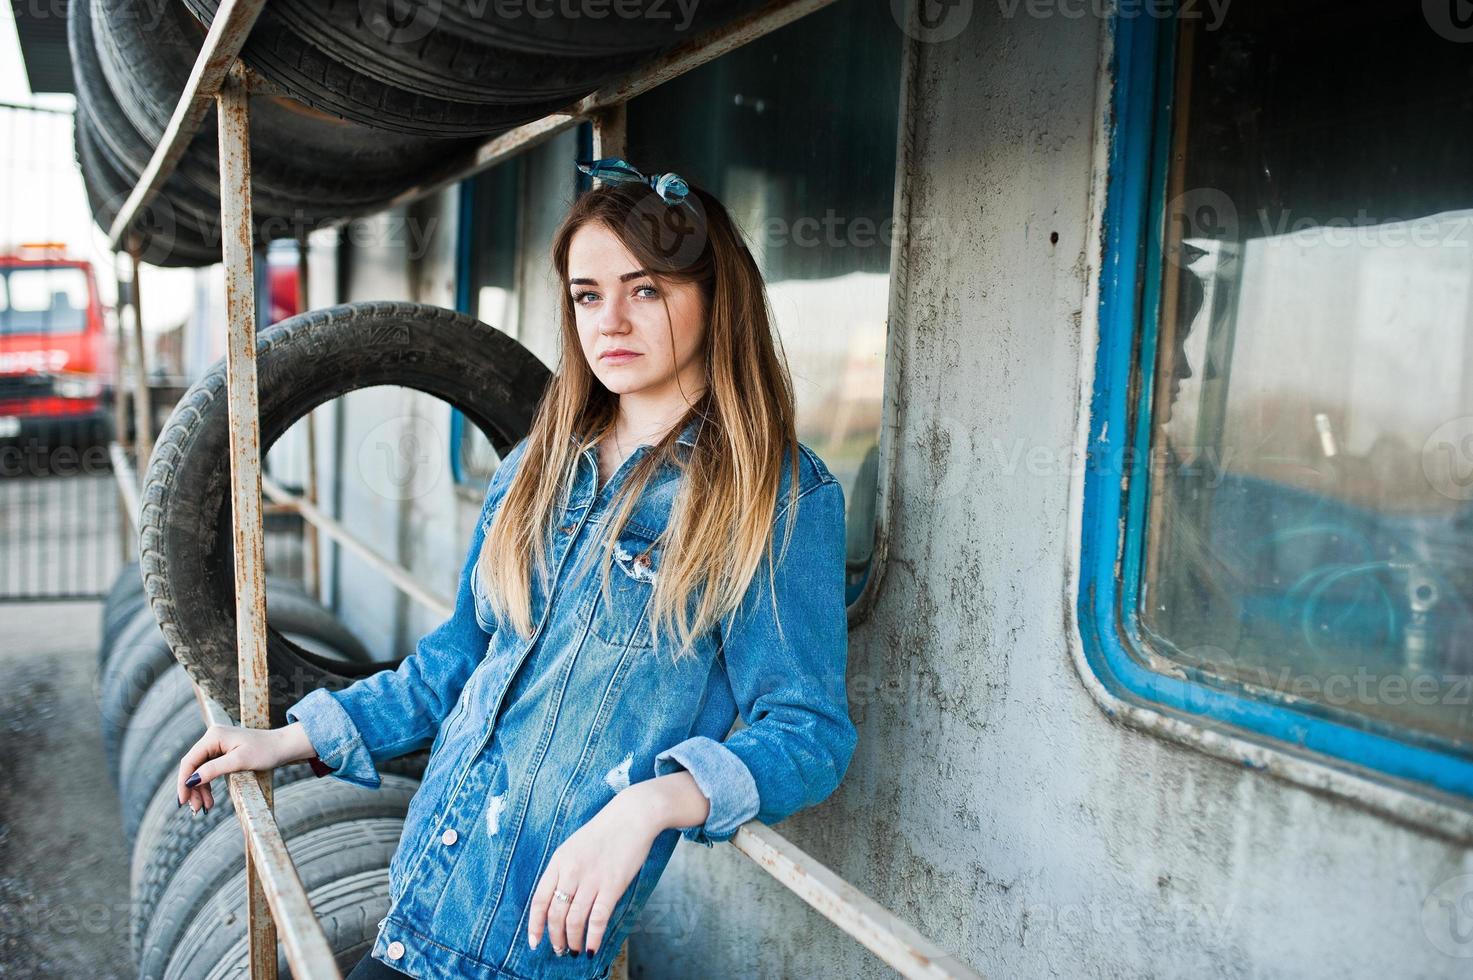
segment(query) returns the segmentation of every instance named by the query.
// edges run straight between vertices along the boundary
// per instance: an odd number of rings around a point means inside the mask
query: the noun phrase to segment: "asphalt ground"
[[[119,801],[107,773],[98,721],[96,686],[101,607],[100,601],[0,602],[0,978],[119,978],[136,976],[129,943],[129,855],[122,832]]]

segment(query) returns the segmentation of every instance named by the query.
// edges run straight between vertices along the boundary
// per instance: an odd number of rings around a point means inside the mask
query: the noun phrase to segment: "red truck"
[[[66,257],[65,245],[49,242],[24,244],[0,254],[0,440],[30,434],[98,441],[106,438],[110,422],[109,405],[116,372],[112,344],[108,338],[94,271],[90,262]]]

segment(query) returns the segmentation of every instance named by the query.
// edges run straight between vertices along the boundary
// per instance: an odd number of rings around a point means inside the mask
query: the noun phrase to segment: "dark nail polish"
[[[196,772],[186,779],[185,786],[188,787],[193,787],[198,785],[201,780],[200,774]]]

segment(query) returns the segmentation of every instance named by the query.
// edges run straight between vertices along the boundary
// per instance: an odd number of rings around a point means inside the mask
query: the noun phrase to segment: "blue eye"
[[[575,305],[588,305],[581,302],[584,298],[590,296],[597,296],[597,293],[590,291],[584,291],[573,294],[573,300]],[[635,288],[636,293],[647,291],[652,294],[651,298],[659,295],[658,289],[652,285],[645,284]]]

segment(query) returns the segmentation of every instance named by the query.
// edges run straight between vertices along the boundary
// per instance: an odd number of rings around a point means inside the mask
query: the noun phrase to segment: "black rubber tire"
[[[142,610],[101,670],[99,684],[99,715],[104,748],[114,785],[120,787],[120,747],[129,722],[158,678],[176,661],[151,611]],[[331,660],[363,665],[372,664],[373,658],[357,637],[326,608],[292,586],[283,587],[271,578],[267,582],[267,622],[301,645],[301,638],[311,639],[313,647]]]
[[[144,813],[158,785],[174,775],[180,760],[204,732],[205,724],[194,697],[189,677],[182,668],[174,664],[160,676],[141,701],[123,736],[119,754],[118,785],[124,836],[131,848]]]
[[[264,6],[241,52],[242,61],[301,102],[316,109],[359,124],[432,139],[485,138],[565,108],[596,84],[571,97],[558,96],[525,98],[517,102],[479,103],[452,96],[440,97],[410,90],[385,78],[383,48],[418,47],[424,42],[406,46],[379,41],[378,55],[371,59],[322,49],[309,42],[275,7]],[[185,0],[192,14],[202,25],[210,25],[219,4]],[[346,23],[349,16],[356,16],[356,6],[350,14],[332,24]]]
[[[142,262],[162,267],[196,268],[221,262],[218,238],[211,247],[206,241],[198,219],[186,209],[174,207],[170,199],[174,187],[172,175],[162,193],[138,214],[132,226],[140,238],[139,254]],[[103,232],[107,232],[138,179],[120,173],[97,144],[97,137],[85,103],[79,102],[74,117],[74,150],[93,220]]]
[[[619,29],[633,22],[625,19],[495,17],[487,8],[477,17],[459,3],[417,0],[413,23],[394,25],[383,0],[301,0],[272,11],[280,30],[301,45],[339,63],[352,65],[369,78],[392,89],[433,99],[495,108],[555,100],[570,102],[636,65],[635,60],[694,35],[695,25],[682,34],[670,23],[644,22],[653,29],[638,39]],[[210,24],[219,5],[218,0],[182,0],[200,23]],[[735,0],[713,0],[713,6],[741,7]],[[697,9],[705,15],[706,3]]]
[[[233,800],[222,782],[211,810],[198,814],[178,805],[173,781],[166,779],[157,787],[140,823],[133,847],[130,874],[131,911],[130,934],[135,962],[140,958],[147,925],[157,904],[186,855],[222,820],[234,821]],[[412,754],[378,762],[376,767],[380,773],[420,779],[427,763],[428,751],[422,750]],[[309,766],[302,762],[273,770],[273,788],[278,791],[284,786],[314,776]]]
[[[142,608],[137,620],[119,641],[109,659],[99,673],[97,689],[99,726],[109,774],[114,786],[119,787],[120,753],[127,727],[149,691],[166,670],[175,663],[171,652],[150,611]]]
[[[163,129],[151,135],[140,132],[136,124],[143,96],[133,87],[122,87],[120,96],[111,89],[98,41],[104,39],[93,29],[103,16],[89,0],[79,0],[68,8],[68,43],[77,95],[75,150],[95,222],[106,230],[148,163]],[[214,124],[211,115],[204,130],[194,136],[180,161],[135,227],[142,235],[142,260],[156,265],[194,267],[220,262],[221,215]],[[253,238],[257,245],[311,231],[342,215],[364,213],[380,206],[383,197],[362,200],[369,192],[355,191],[351,208],[308,186],[294,195],[277,194],[269,182],[272,170],[253,157]],[[146,51],[123,64],[153,65]],[[136,35],[140,21],[152,20],[151,13],[137,13],[132,28]],[[195,27],[188,14],[175,9],[174,16]],[[170,93],[169,113],[183,84]],[[168,16],[159,19],[160,26],[171,23]],[[259,141],[253,126],[253,148]]]
[[[113,171],[130,176],[141,174],[150,161],[160,134],[145,137],[131,120],[130,111],[138,111],[136,94],[126,92],[119,96],[110,84],[100,54],[93,22],[98,17],[93,0],[75,0],[67,9],[68,50],[70,54],[79,115],[85,114],[98,151]],[[207,228],[218,225],[220,212],[217,177],[202,173],[194,160],[201,147],[209,147],[214,135],[195,134],[179,165],[165,184],[163,195],[172,208],[186,210]]]
[[[130,870],[130,935],[135,963],[140,958],[146,924],[151,920],[155,906],[184,856],[211,830],[224,819],[234,822],[233,799],[222,782],[211,809],[199,814],[178,805],[174,781],[165,779],[156,789],[139,824],[133,846]],[[308,765],[300,762],[273,770],[273,791],[280,791],[284,786],[314,776]]]
[[[98,678],[100,688],[107,673],[107,664],[116,657],[119,651],[128,649],[137,644],[142,637],[146,636],[150,626],[156,631],[157,624],[147,606],[146,595],[140,602],[128,604],[132,607],[127,619],[119,624],[111,637],[106,639],[99,647]]]
[[[361,122],[413,133],[488,136],[563,108],[604,84],[633,73],[663,51],[728,22],[761,5],[759,0],[707,0],[682,31],[669,18],[497,17],[460,0],[418,0],[413,22],[396,27],[385,0],[302,0],[264,8],[242,51],[244,61],[304,102]],[[183,0],[200,23],[209,24],[218,8],[218,0]]]
[[[358,895],[362,884],[380,884],[387,894],[389,864],[402,831],[402,821],[384,818],[336,823],[319,828],[288,843],[288,847],[313,907],[327,898],[335,914],[342,914],[344,898]],[[164,973],[165,980],[221,980],[234,976],[237,966],[248,965],[247,920],[240,912],[246,899],[243,869],[204,902],[178,941]],[[361,934],[341,937],[350,947],[361,943]],[[332,887],[345,879],[351,884],[347,890]]]
[[[105,646],[109,636],[115,633],[120,623],[131,617],[132,612],[120,612],[127,604],[140,603],[135,608],[140,608],[145,596],[139,561],[135,560],[123,564],[104,599],[101,617],[101,635]]]
[[[354,390],[379,385],[400,385],[442,398],[480,429],[502,456],[526,434],[550,374],[542,361],[509,336],[468,316],[437,307],[409,303],[371,302],[336,306],[291,317],[258,334],[259,442],[262,457],[289,427],[315,407]],[[238,719],[231,520],[228,494],[229,444],[223,362],[194,385],[179,402],[156,443],[142,490],[140,549],[150,605],[176,657],[206,691]],[[300,649],[268,626],[267,648],[272,726],[286,724],[285,710],[312,689],[336,689],[402,660],[352,667],[332,663]]]
[[[309,111],[284,99],[259,94],[253,97],[250,124],[253,207],[264,215],[318,219],[330,215],[357,215],[377,210],[446,156],[445,140],[411,137]],[[85,0],[90,6],[99,70],[111,90],[119,95],[128,125],[152,148],[166,130],[180,92],[185,88],[207,31],[179,0]],[[205,118],[180,167],[191,181],[218,199],[218,138],[214,114]]]
[[[102,630],[102,641],[99,645],[99,666],[111,655],[111,650],[122,632],[138,613],[146,608],[146,596],[141,590],[141,575],[139,581],[139,593],[118,600],[110,612],[105,612]]]
[[[139,968],[140,980],[162,977],[179,941],[203,906],[241,872],[244,860],[242,835],[236,820],[221,821],[185,855],[148,922]],[[274,795],[274,816],[290,852],[294,841],[318,829],[351,821],[388,820],[402,822],[418,782],[400,777],[385,775],[377,791],[355,786],[334,778],[294,782]],[[241,907],[238,903],[230,907],[239,915]]]
[[[388,870],[384,869],[340,878],[309,893],[309,900],[334,956],[337,967],[345,977],[369,950],[377,939],[378,924],[390,909],[390,884]],[[240,969],[248,970],[249,946],[242,941],[226,956],[226,961],[238,965],[223,976],[230,976]],[[284,952],[278,952],[278,977],[287,980],[293,976]]]

